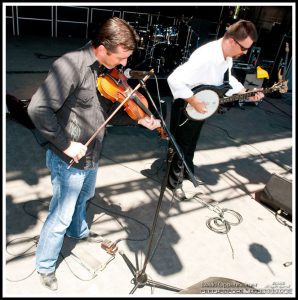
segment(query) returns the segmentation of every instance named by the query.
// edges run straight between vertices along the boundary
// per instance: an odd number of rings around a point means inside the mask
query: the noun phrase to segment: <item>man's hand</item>
[[[206,103],[202,101],[197,99],[193,96],[189,98],[186,98],[185,101],[189,103],[194,109],[200,113],[206,113],[208,111],[207,108]]]
[[[249,97],[248,99],[254,102],[260,101],[263,97],[264,98],[265,95],[261,92],[257,92],[254,96]]]
[[[151,117],[147,116],[139,120],[138,119],[138,124],[139,124],[151,130],[153,130],[157,128],[161,127],[161,123],[159,119],[155,119],[152,114]]]
[[[81,158],[86,155],[87,148],[88,147],[82,144],[77,142],[71,141],[71,143],[69,147],[65,150],[63,152],[70,157],[77,163],[78,163]]]
[[[251,101],[256,102],[261,100],[265,96],[262,91],[259,90],[255,95],[248,98]],[[238,93],[240,94],[244,94],[246,91],[246,89],[244,88]],[[250,90],[249,92],[251,92]]]

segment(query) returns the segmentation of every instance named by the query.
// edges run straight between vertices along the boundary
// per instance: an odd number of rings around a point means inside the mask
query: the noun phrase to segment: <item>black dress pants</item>
[[[178,145],[190,170],[194,173],[194,166],[193,162],[194,154],[204,121],[194,121],[190,119],[187,120],[186,114],[184,113],[185,101],[181,99],[176,99],[172,105],[171,114],[170,130],[174,137],[176,142]],[[176,152],[170,140],[169,147],[173,147],[174,153],[172,161],[170,168],[168,179],[168,187],[173,190],[178,184],[182,183],[183,179],[188,178],[188,175],[186,169],[183,164]],[[181,168],[184,167],[184,171],[181,175]]]

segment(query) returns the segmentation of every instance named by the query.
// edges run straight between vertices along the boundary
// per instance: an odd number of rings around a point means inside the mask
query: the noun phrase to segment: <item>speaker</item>
[[[292,220],[292,182],[275,174],[272,174],[269,180],[263,190],[256,192],[255,197],[256,200],[264,204],[275,211],[281,210],[287,219]]]

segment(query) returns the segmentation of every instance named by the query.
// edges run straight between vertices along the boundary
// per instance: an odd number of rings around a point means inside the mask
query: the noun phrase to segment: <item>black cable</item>
[[[124,240],[135,241],[144,241],[148,239],[150,235],[150,229],[147,225],[136,219],[127,215],[117,212],[114,211],[105,207],[94,203],[91,198],[91,201],[90,199],[89,203],[113,215],[119,216],[124,218],[132,220],[137,223],[144,227],[146,227],[145,228],[147,232],[147,237],[145,238],[138,239],[126,238],[122,238],[118,239],[115,243],[117,243]]]
[[[256,108],[261,110],[268,115],[278,115],[280,117],[285,117],[285,116],[279,113],[270,111],[260,107],[259,105],[258,107]],[[283,126],[279,125],[275,125],[273,126],[272,124],[268,125],[272,128],[280,128],[288,130],[292,130],[292,127]]]
[[[33,246],[37,247],[39,236],[40,235],[36,235],[36,236],[28,238],[17,238],[12,240],[7,243],[6,247],[6,251],[8,254],[13,256],[14,257],[6,262],[8,265],[9,263],[24,257],[26,257],[33,254],[34,252],[27,253]],[[117,243],[124,240],[139,241],[144,241],[149,238],[150,235],[150,231],[149,227],[144,224],[136,219],[132,218],[133,217],[126,216],[120,213],[114,212],[94,203],[93,203],[91,199],[89,202],[94,205],[104,210],[119,216],[130,219],[140,224],[146,228],[147,232],[147,237],[142,239],[138,239],[122,238],[118,239],[116,243]],[[8,250],[9,246],[10,246],[18,240],[22,239],[30,241],[32,240],[35,243],[23,252],[15,255]],[[96,277],[96,274],[92,274],[92,275],[91,279],[86,280],[81,278],[74,273],[71,268],[67,261],[65,260],[65,256],[60,251],[59,255],[64,259],[72,274],[79,279],[83,281],[89,281]],[[45,222],[30,212],[26,207],[28,203],[24,203],[22,207],[25,213],[34,218],[44,223]],[[24,280],[30,277],[36,270],[34,267],[34,270],[29,274],[23,278],[16,280],[11,279],[7,278],[6,279],[11,282],[19,282]],[[113,257],[104,265],[106,266],[114,257]],[[42,202],[44,202],[40,200],[36,201]],[[83,265],[82,262],[81,265]]]
[[[292,115],[279,108],[279,107],[272,103],[268,100],[264,98],[264,100],[261,100],[269,104],[284,114],[289,117],[292,118]],[[263,109],[262,109],[262,110],[266,111]],[[259,106],[258,107],[259,109]]]
[[[29,203],[24,203],[22,206],[22,207],[26,214],[27,214],[37,220],[43,223],[44,223],[44,221],[36,216],[36,215],[31,214],[26,208],[26,207],[28,204]],[[42,201],[38,199],[36,200],[40,202],[43,204],[44,201]],[[45,202],[50,202],[48,201],[47,201]]]
[[[7,265],[12,262],[21,258],[24,258],[32,255],[35,252],[31,252],[27,253],[33,247],[37,245],[38,239],[39,236],[35,236],[30,238],[28,237],[17,238],[12,240],[7,243],[6,247],[6,251],[8,254],[13,256],[13,258],[6,261],[6,265]],[[10,253],[8,249],[10,245],[12,245],[18,240],[22,239],[26,241],[32,241],[35,243],[23,252],[16,255],[17,254]],[[30,277],[36,270],[35,267],[28,275],[23,278],[15,280],[6,277],[6,281],[7,280],[11,282],[19,282],[24,280]]]
[[[278,222],[285,226],[289,228],[290,231],[292,231],[292,225],[289,225],[289,221],[287,221],[283,215],[281,215],[286,213],[282,210],[280,209],[275,212],[275,217]]]
[[[90,279],[83,279],[83,278],[78,276],[75,274],[67,261],[66,257],[64,256],[62,252],[60,252],[60,254],[63,259],[68,267],[70,271],[74,276],[82,281],[90,281],[94,279],[97,275],[96,273],[92,274]],[[81,265],[85,268],[84,264],[80,262]],[[81,260],[75,256],[79,261]],[[88,271],[90,272],[89,269]]]
[[[139,241],[144,241],[149,238],[150,234],[150,228],[141,222],[128,216],[118,213],[112,211],[106,208],[99,205],[94,204],[91,200],[90,203],[103,209],[106,211],[111,212],[122,217],[132,219],[146,228],[148,233],[148,237],[145,239],[140,240],[132,239],[127,239],[126,240]],[[166,224],[164,224],[160,232],[159,236],[156,241],[155,246],[152,252],[151,253],[149,260],[150,260],[150,262],[154,255],[160,241],[163,234],[164,229]],[[173,193],[170,202],[170,206],[167,214],[165,218],[166,219],[167,219],[171,208],[173,204],[173,200],[174,198],[175,192],[178,186],[176,186],[176,187],[173,191]],[[117,162],[111,159],[106,156],[103,156],[109,159],[115,163],[119,164],[119,162]],[[119,239],[114,243],[118,243],[120,241],[125,239]],[[159,183],[156,179],[152,178],[151,179]],[[162,168],[163,164],[163,162],[161,165]]]
[[[160,95],[159,90],[158,79],[155,73],[154,75],[156,84],[156,88],[158,100],[159,103],[160,115],[163,116],[163,113],[161,103]]]

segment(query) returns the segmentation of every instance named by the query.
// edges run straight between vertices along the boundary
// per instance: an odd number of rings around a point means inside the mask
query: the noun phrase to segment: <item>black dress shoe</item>
[[[181,188],[183,187],[179,187],[175,190],[174,191],[174,197],[178,200],[183,201],[187,200],[186,194],[185,193],[183,189]]]
[[[55,272],[49,273],[39,273],[38,271],[38,273],[40,276],[41,283],[46,287],[53,291],[57,290],[58,289],[58,285],[56,275],[55,277]]]
[[[194,178],[195,182],[199,185],[201,185],[206,184],[204,182],[200,180],[197,176],[194,176]],[[191,181],[191,180],[188,174],[185,176],[185,179]]]

